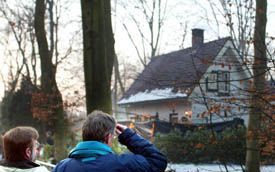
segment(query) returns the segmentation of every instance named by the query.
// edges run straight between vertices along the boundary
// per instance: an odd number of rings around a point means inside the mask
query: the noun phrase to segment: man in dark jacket
[[[117,126],[115,120],[112,116],[100,111],[93,111],[87,118],[82,127],[82,134],[83,142],[78,143],[76,147],[71,151],[68,158],[60,162],[53,170],[53,172],[85,172],[83,171],[96,172],[159,172],[164,171],[167,165],[167,161],[164,155],[151,143],[135,133],[135,132],[123,125],[117,124]],[[115,131],[119,134],[118,138],[120,143],[126,146],[133,154],[124,154],[118,155],[114,154],[111,148],[112,139]]]

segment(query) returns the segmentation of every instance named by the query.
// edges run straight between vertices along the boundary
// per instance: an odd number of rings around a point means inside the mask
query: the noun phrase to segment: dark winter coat
[[[83,161],[83,158],[79,157],[73,157],[75,158],[70,157],[64,160],[57,164],[57,165],[53,170],[53,172],[159,172],[164,171],[167,165],[167,161],[164,155],[160,153],[160,151],[151,143],[140,136],[130,129],[126,129],[123,133],[119,135],[119,142],[124,145],[126,145],[128,149],[133,153],[131,154],[124,154],[118,155],[111,152],[96,157],[91,160],[87,161]]]

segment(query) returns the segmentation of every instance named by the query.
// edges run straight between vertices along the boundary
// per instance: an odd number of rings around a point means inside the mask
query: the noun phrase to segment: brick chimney
[[[202,29],[194,28],[196,29],[192,29],[192,47],[197,47],[202,45],[204,41],[204,30]]]

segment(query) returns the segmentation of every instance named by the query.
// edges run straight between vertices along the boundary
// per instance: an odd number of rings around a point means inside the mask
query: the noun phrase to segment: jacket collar
[[[16,162],[10,161],[4,159],[4,161],[3,159],[0,163],[0,165],[8,167],[12,167],[22,169],[28,169],[36,167],[37,167],[41,166],[29,160],[17,161]]]
[[[108,154],[113,153],[112,149],[106,144],[96,141],[85,141],[77,144],[77,146],[70,152],[69,157],[70,158],[82,159],[80,160],[83,162],[85,162],[94,160],[98,157],[103,155],[107,155]]]

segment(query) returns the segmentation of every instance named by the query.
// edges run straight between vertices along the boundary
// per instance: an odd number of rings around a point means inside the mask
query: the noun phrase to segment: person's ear
[[[32,156],[32,152],[31,148],[28,147],[25,151],[25,154],[26,158],[30,160]]]
[[[107,136],[105,138],[104,142],[110,146],[112,146],[112,137],[113,137],[111,133],[107,134]]]

